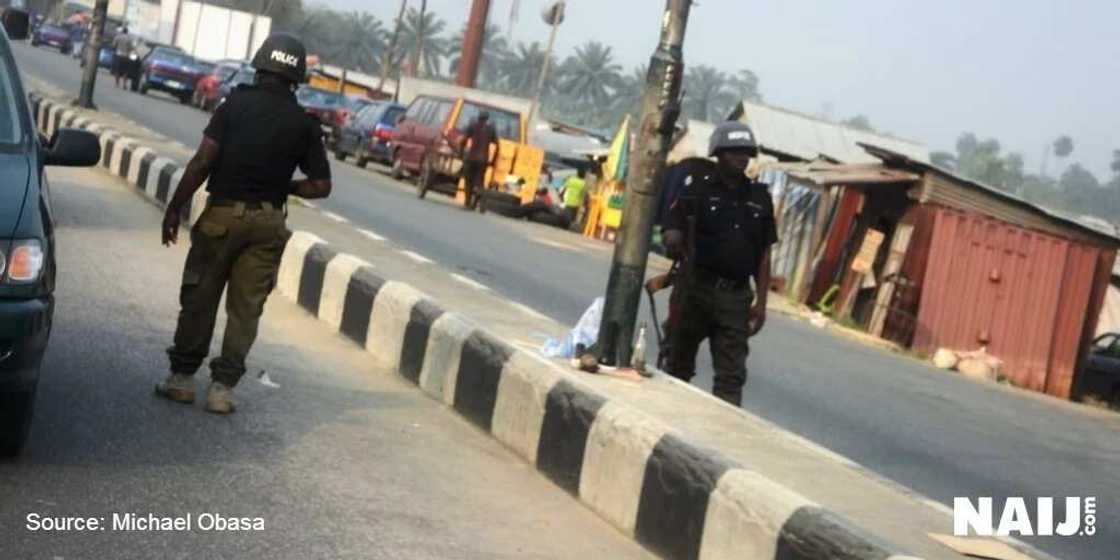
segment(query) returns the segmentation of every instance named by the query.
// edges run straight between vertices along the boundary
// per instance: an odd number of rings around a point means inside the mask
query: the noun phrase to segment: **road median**
[[[926,537],[925,532],[951,530],[947,515],[933,515],[920,501],[850,465],[797,443],[797,438],[662,376],[638,385],[581,374],[518,346],[413,287],[406,278],[385,278],[368,262],[340,250],[310,232],[295,231],[282,260],[277,289],[329,327],[366,349],[377,366],[395,370],[429,395],[508,446],[541,473],[622,531],[658,554],[670,558],[881,559],[918,554],[927,557],[958,557]],[[182,166],[131,135],[99,124],[95,116],[34,93],[30,102],[41,131],[49,137],[59,128],[84,128],[98,134],[103,148],[102,165],[158,205],[165,206],[182,172]],[[856,486],[850,491],[871,497],[857,508],[844,504],[845,496],[779,473],[782,469],[798,473],[805,480],[825,478],[825,486]],[[192,224],[205,206],[205,193],[200,190],[185,213]],[[710,424],[723,432],[706,431],[700,424]],[[913,515],[912,527],[904,529],[906,515]]]

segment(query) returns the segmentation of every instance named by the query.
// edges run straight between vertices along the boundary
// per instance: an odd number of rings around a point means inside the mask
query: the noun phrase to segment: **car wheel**
[[[366,168],[368,163],[369,163],[369,159],[366,157],[362,156],[358,156],[358,158],[356,162],[356,165],[363,169]]]
[[[60,50],[61,54],[67,55],[71,54],[72,50],[72,45],[68,44],[65,44]]]
[[[147,94],[149,87],[148,77],[146,73],[141,76],[139,88],[139,93],[143,94]]]
[[[425,156],[421,163],[421,169],[417,178],[418,198],[424,199],[434,180],[434,169],[429,157]]]
[[[180,94],[178,97],[181,104],[184,105],[188,105],[191,101],[191,95],[189,94]]]
[[[393,179],[400,180],[404,179],[404,171],[403,162],[399,150],[394,152],[391,158],[391,166],[390,175]]]
[[[0,457],[13,457],[19,454],[26,442],[30,429],[33,412],[36,389],[32,389],[18,392],[0,393]]]
[[[337,161],[344,162],[346,161],[347,155],[342,149],[338,147],[336,142],[336,146],[334,150],[334,156]]]

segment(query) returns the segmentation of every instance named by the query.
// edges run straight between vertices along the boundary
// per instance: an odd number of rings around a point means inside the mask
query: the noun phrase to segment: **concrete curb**
[[[369,351],[378,367],[391,368],[436,400],[442,401],[474,425],[496,437],[544,475],[616,527],[662,557],[678,559],[764,558],[768,559],[875,560],[908,558],[899,549],[792,491],[724,457],[720,452],[698,446],[670,427],[628,405],[610,400],[582,382],[578,375],[499,339],[468,319],[449,312],[408,285],[379,277],[370,265],[353,256],[339,253],[311,233],[296,231],[283,256],[276,290]],[[61,127],[83,128],[98,133],[103,149],[102,165],[113,174],[123,178],[158,205],[165,206],[183,170],[179,165],[113,130],[99,126],[71,109],[33,93],[29,97],[35,120],[48,137]],[[185,213],[192,225],[206,204],[202,190]]]

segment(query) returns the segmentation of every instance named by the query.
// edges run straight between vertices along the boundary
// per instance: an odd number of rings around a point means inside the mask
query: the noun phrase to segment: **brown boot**
[[[189,375],[171,373],[166,379],[155,386],[155,392],[157,395],[179,403],[189,404],[195,401],[196,394],[193,376]]]
[[[212,381],[207,390],[207,399],[205,409],[206,411],[218,414],[229,414],[235,411],[235,403],[232,396],[233,389],[219,382]]]

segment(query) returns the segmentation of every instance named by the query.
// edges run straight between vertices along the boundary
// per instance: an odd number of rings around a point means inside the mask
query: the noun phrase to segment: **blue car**
[[[68,28],[52,23],[45,23],[36,28],[30,39],[31,45],[36,47],[41,46],[45,46],[58,49],[61,54],[68,54],[72,51],[73,47],[71,36],[71,32]]]
[[[397,103],[385,102],[375,102],[362,108],[340,131],[334,150],[335,157],[342,162],[349,156],[353,156],[359,166],[365,167],[369,160],[388,164],[391,158],[390,145],[390,138],[399,118],[405,113],[406,107]]]

